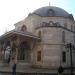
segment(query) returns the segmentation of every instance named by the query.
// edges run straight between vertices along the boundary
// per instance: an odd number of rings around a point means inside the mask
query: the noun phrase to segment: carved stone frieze
[[[52,21],[47,22],[49,23],[45,22],[39,23],[41,24],[34,29],[37,29],[41,27],[47,27],[56,26],[60,26],[60,23],[58,22],[55,23]]]

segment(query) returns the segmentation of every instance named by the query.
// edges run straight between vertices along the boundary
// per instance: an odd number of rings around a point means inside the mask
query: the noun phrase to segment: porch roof
[[[35,35],[30,32],[24,31],[26,32],[15,30],[16,29],[12,30],[6,33],[1,36],[0,35],[0,40],[4,38],[6,38],[10,36],[16,34],[14,35],[18,35],[31,38],[33,39],[40,40],[40,38],[39,37]]]

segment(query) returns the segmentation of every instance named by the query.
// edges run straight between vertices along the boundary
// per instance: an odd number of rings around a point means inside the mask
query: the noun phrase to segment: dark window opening
[[[38,34],[39,38],[41,38],[41,31],[39,31]]]
[[[38,51],[37,54],[37,61],[41,61],[41,51]]]
[[[65,62],[66,62],[66,52],[63,51],[62,54],[62,61]]]

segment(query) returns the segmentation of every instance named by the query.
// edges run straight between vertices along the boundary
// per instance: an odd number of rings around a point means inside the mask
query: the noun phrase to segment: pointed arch
[[[22,30],[23,32],[27,30],[26,24],[25,26],[24,24],[21,28],[21,32]]]

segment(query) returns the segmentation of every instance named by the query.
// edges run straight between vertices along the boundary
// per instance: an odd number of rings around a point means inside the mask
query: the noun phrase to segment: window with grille
[[[64,50],[62,53],[62,62],[66,62],[66,52]]]
[[[37,54],[37,61],[40,62],[41,60],[41,51],[38,51]]]

